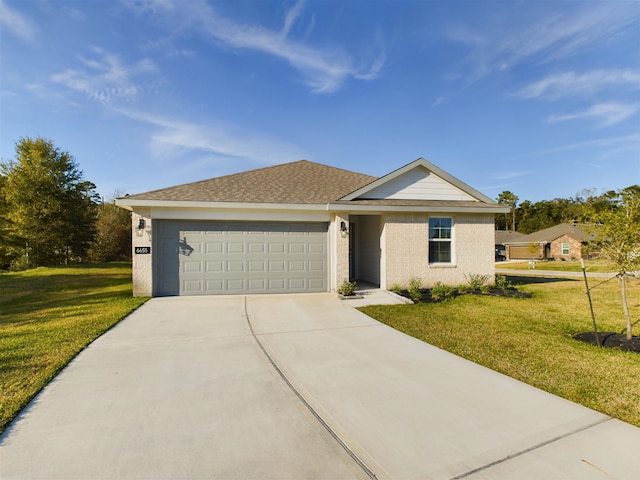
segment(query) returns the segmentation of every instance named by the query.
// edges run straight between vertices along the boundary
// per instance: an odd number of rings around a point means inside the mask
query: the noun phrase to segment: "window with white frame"
[[[429,263],[452,263],[452,233],[453,219],[449,217],[433,217],[429,219]]]
[[[566,242],[561,243],[561,247],[562,255],[569,255],[570,253],[570,243]]]

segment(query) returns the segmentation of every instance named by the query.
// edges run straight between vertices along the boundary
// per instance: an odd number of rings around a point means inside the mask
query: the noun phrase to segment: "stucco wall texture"
[[[153,272],[152,268],[153,248],[150,254],[136,254],[135,247],[151,247],[152,243],[152,232],[151,209],[140,209],[132,213],[132,240],[133,249],[132,253],[133,267],[133,296],[152,296],[153,292],[152,287]],[[145,225],[143,230],[138,229],[140,219],[144,219]]]
[[[390,289],[397,285],[405,289],[413,278],[419,278],[423,287],[430,287],[439,282],[450,285],[466,284],[470,274],[488,275],[490,283],[494,281],[495,270],[494,257],[494,215],[430,215],[445,217],[449,216],[453,217],[452,261],[450,265],[429,265],[428,254],[428,229],[429,215],[405,215],[399,214],[385,216],[382,241],[383,249],[383,269],[386,273],[383,283],[383,288]]]
[[[335,247],[335,258],[334,262],[335,274],[333,275],[331,280],[332,290],[337,291],[345,280],[349,280],[349,241],[348,234],[343,234],[340,230],[341,222],[345,222],[346,227],[349,225],[349,215],[345,213],[336,213],[332,224],[333,230],[330,234],[334,235]]]

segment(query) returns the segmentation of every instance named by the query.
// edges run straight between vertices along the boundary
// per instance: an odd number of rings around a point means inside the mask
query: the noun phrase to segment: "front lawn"
[[[583,281],[569,279],[519,277],[512,276],[507,278],[521,290],[532,293],[533,298],[528,299],[467,295],[436,304],[397,305],[364,307],[359,310],[394,328],[465,358],[557,395],[561,396],[627,422],[640,426],[640,353],[600,348],[574,340],[571,335],[590,330],[592,324]],[[592,293],[599,331],[621,331],[625,326],[620,299],[620,286],[618,280],[614,279],[594,289]],[[640,321],[640,281],[632,280],[628,282],[627,296],[633,321]],[[634,335],[640,334],[640,322],[635,326]],[[594,287],[597,281],[591,281],[589,286]]]
[[[568,272],[582,272],[581,262],[577,260],[569,261],[541,261],[539,260],[535,262],[535,270],[544,270]],[[602,260],[585,261],[585,268],[587,272],[596,273],[600,273],[615,272],[615,268],[609,263]],[[496,268],[499,269],[519,270],[531,268],[528,261],[512,261],[508,262],[500,262],[496,263]]]
[[[59,268],[41,268],[15,273],[0,273],[0,433],[8,424],[47,383],[87,345],[148,299],[132,298],[131,265],[123,263]]]

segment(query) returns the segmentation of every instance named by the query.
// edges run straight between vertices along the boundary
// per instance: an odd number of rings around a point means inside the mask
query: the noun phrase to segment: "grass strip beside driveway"
[[[0,273],[0,432],[4,430],[10,422],[46,384],[86,346],[146,301],[148,298],[132,298],[131,265],[126,262],[100,265],[53,268],[41,268],[15,273]]]
[[[496,269],[522,270],[531,270],[544,271],[542,270],[565,272],[582,272],[582,268],[581,264],[578,260],[562,261],[535,261],[535,268],[531,269],[528,261],[522,261],[496,262]],[[611,276],[615,275],[616,268],[609,262],[602,260],[589,260],[584,262],[586,271],[590,273],[611,273]]]
[[[574,279],[514,277],[508,279],[521,290],[532,293],[533,298],[525,299],[472,295],[463,296],[438,304],[372,306],[360,308],[366,314],[394,328],[438,347],[534,386],[640,427],[640,353],[601,348],[573,340],[572,335],[591,330],[591,321],[584,283]],[[613,280],[597,288],[592,292],[596,317],[600,331],[621,331],[625,325],[620,299],[620,286],[618,281]],[[640,320],[640,281],[633,280],[628,283],[627,295],[633,320]],[[634,334],[640,334],[640,324],[636,324]]]

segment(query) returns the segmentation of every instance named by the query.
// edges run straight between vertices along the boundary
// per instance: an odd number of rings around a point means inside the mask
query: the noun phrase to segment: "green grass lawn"
[[[15,273],[0,273],[0,433],[31,399],[72,359],[91,342],[148,299],[132,298],[131,265],[126,263],[115,263],[102,265],[55,268],[41,268]]]
[[[592,324],[583,281],[569,279],[551,279],[513,276],[507,278],[521,290],[532,293],[534,298],[524,299],[470,295],[458,297],[439,304],[420,304],[362,307],[361,311],[390,326],[431,344],[547,391],[633,424],[640,426],[640,353],[600,348],[573,340],[572,334],[591,330]],[[620,284],[616,279],[595,288],[592,292],[596,317],[600,331],[621,331],[625,326],[620,298]],[[633,321],[640,321],[640,281],[631,279],[628,283],[627,297]],[[635,326],[634,335],[640,334],[640,322]]]
[[[582,272],[580,261],[575,260],[573,261],[536,261],[535,270],[566,271],[567,272]],[[611,266],[611,264],[601,260],[593,260],[589,261],[585,261],[585,267],[587,272],[598,273],[615,272],[615,267]],[[516,269],[520,270],[525,269],[530,269],[528,261],[524,260],[523,261],[501,262],[496,263],[496,269]]]

